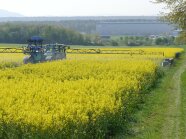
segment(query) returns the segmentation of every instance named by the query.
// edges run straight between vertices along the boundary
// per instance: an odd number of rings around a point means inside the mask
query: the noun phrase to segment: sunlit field
[[[159,66],[162,60],[167,57],[175,57],[176,52],[182,52],[184,49],[176,48],[140,48],[147,53],[141,55],[129,54],[67,54],[67,59],[49,62],[35,64],[19,65],[19,67],[13,68],[9,68],[0,71],[0,129],[1,127],[0,137],[17,138],[21,137],[26,138],[78,138],[102,138],[107,136],[124,128],[127,120],[133,112],[134,107],[140,102],[141,98],[156,82],[160,75]],[[0,60],[2,63],[11,62],[11,57],[13,62],[21,62],[24,55],[22,54],[15,54],[14,56],[10,54],[0,54]],[[160,54],[150,52],[162,52]]]

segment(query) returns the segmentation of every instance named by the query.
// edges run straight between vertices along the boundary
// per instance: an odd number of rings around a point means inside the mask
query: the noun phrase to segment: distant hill
[[[0,9],[0,17],[23,17],[23,15],[19,14],[20,13],[11,12],[4,10]]]
[[[26,24],[43,25],[45,24],[50,25],[63,26],[63,27],[78,31],[79,32],[83,34],[95,34],[106,35],[104,34],[111,35],[123,35],[123,25],[121,26],[117,26],[120,24],[128,23],[126,24],[133,23],[131,24],[137,23],[145,25],[145,23],[149,23],[149,22],[154,25],[157,24],[159,24],[159,17],[155,16],[82,16],[62,17],[36,17],[29,17],[23,16],[25,17],[0,17],[0,24],[3,24],[3,22],[12,22],[15,24],[23,23]],[[107,33],[103,32],[104,28],[104,27],[103,23],[107,23],[107,26],[111,26],[106,29],[111,33]],[[110,32],[112,32],[116,32],[114,34],[112,33]]]
[[[105,20],[137,20],[135,19],[140,20],[157,20],[158,17],[156,16],[79,16],[63,17],[57,17],[59,16],[53,17],[42,16],[44,17],[41,16],[37,17],[21,17],[20,19],[20,15],[18,19],[18,17],[1,17],[1,14],[0,15],[0,22],[15,21],[66,21],[73,20],[71,21],[83,20],[81,21],[88,20],[100,21]],[[0,12],[1,13],[1,10]]]

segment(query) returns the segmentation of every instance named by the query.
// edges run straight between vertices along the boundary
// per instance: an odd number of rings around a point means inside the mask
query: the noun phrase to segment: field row
[[[148,93],[148,91],[155,83],[159,75],[158,64],[165,56],[158,57],[154,55],[144,56],[138,55],[130,57],[125,55],[108,55],[96,54],[92,55],[80,54],[75,55],[71,53],[66,60],[34,64],[23,65],[16,68],[9,68],[0,71],[0,129],[0,137],[3,138],[82,138],[102,138],[113,134],[125,128],[127,119],[132,115],[134,108],[140,101],[143,93]],[[163,49],[167,54],[171,53],[181,52],[181,49],[168,50]]]
[[[149,59],[157,61],[158,59],[161,60],[164,58],[174,58],[176,53],[182,52],[185,51],[181,48],[101,48],[98,50],[109,50],[126,51],[130,53],[126,54],[68,54],[67,52],[67,59],[100,59],[101,57],[102,61],[104,59],[108,60],[123,59],[130,58],[145,59]],[[13,63],[22,63],[23,59],[25,55],[20,53],[13,53],[15,54],[7,53],[9,54],[4,53],[0,53],[0,62]],[[139,51],[140,52],[145,52],[141,54],[135,54]],[[132,56],[131,54],[132,52]]]
[[[88,136],[103,137],[107,133],[122,127],[124,123],[123,114],[130,112],[130,105],[133,105],[138,99],[139,93],[152,85],[156,78],[157,67],[153,62],[148,60],[138,61],[125,60],[109,61],[96,61],[70,60],[68,61],[62,61],[23,66],[15,69],[8,69],[0,72],[0,86],[1,90],[0,97],[0,111],[1,123],[7,127],[3,129],[10,136],[15,136],[21,134],[18,132],[24,133],[24,136],[36,135],[44,133],[48,136],[52,135],[67,136],[71,137],[76,136],[83,137]],[[119,127],[115,129],[114,124]]]

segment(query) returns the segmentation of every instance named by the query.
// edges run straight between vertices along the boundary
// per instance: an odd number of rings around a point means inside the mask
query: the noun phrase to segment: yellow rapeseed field
[[[0,71],[0,137],[3,138],[72,138],[102,138],[111,133],[121,129],[125,125],[127,117],[132,114],[133,108],[140,100],[140,99],[144,93],[148,93],[148,89],[154,84],[159,75],[157,63],[165,57],[174,56],[176,52],[184,51],[181,49],[149,49],[145,51],[161,51],[166,54],[163,56],[151,55],[141,56],[139,55],[130,57],[126,55],[104,55],[100,54],[84,55],[77,55],[69,54],[67,60],[56,61],[36,64],[31,64],[25,65],[15,68],[10,68]]]
[[[0,69],[12,67],[15,67],[21,65],[24,57],[25,55],[24,54],[16,53],[13,54],[9,53],[0,53]]]

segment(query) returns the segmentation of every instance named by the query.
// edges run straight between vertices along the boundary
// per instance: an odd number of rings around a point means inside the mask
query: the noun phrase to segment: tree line
[[[142,46],[159,45],[165,45],[184,44],[186,43],[185,38],[186,40],[184,29],[179,37],[174,37],[168,36],[152,38],[151,37],[129,36],[112,37],[112,36],[108,39],[105,40],[98,35],[92,34],[83,33],[83,27],[84,25],[77,24],[77,26],[74,25],[74,22],[70,23],[69,21],[62,22],[64,23],[58,22],[51,22],[47,21],[43,22],[35,22],[31,21],[33,22],[14,22],[0,23],[0,43],[27,43],[27,40],[32,36],[40,36],[44,38],[45,43],[62,43],[72,45],[103,45],[108,46],[106,45],[117,46],[139,46],[144,45]],[[91,25],[88,23],[92,21],[87,21],[87,27],[87,31],[89,27],[92,29],[94,25]],[[81,27],[82,31],[81,33],[76,30],[80,27]]]
[[[92,43],[93,42],[95,42],[96,36],[92,35],[90,35],[82,34],[78,32],[68,28],[62,27],[64,26],[57,24],[38,24],[31,23],[33,24],[23,23],[17,23],[11,22],[13,23],[1,23],[0,26],[0,43],[26,43],[28,39],[32,36],[39,36],[43,37],[45,42],[48,43],[60,43],[69,44],[84,45],[88,45]]]
[[[102,39],[102,43],[106,45],[117,46],[146,46],[163,45],[177,45],[178,43],[178,41],[176,37],[172,36],[163,36],[153,37],[137,36],[114,36],[109,39]]]

